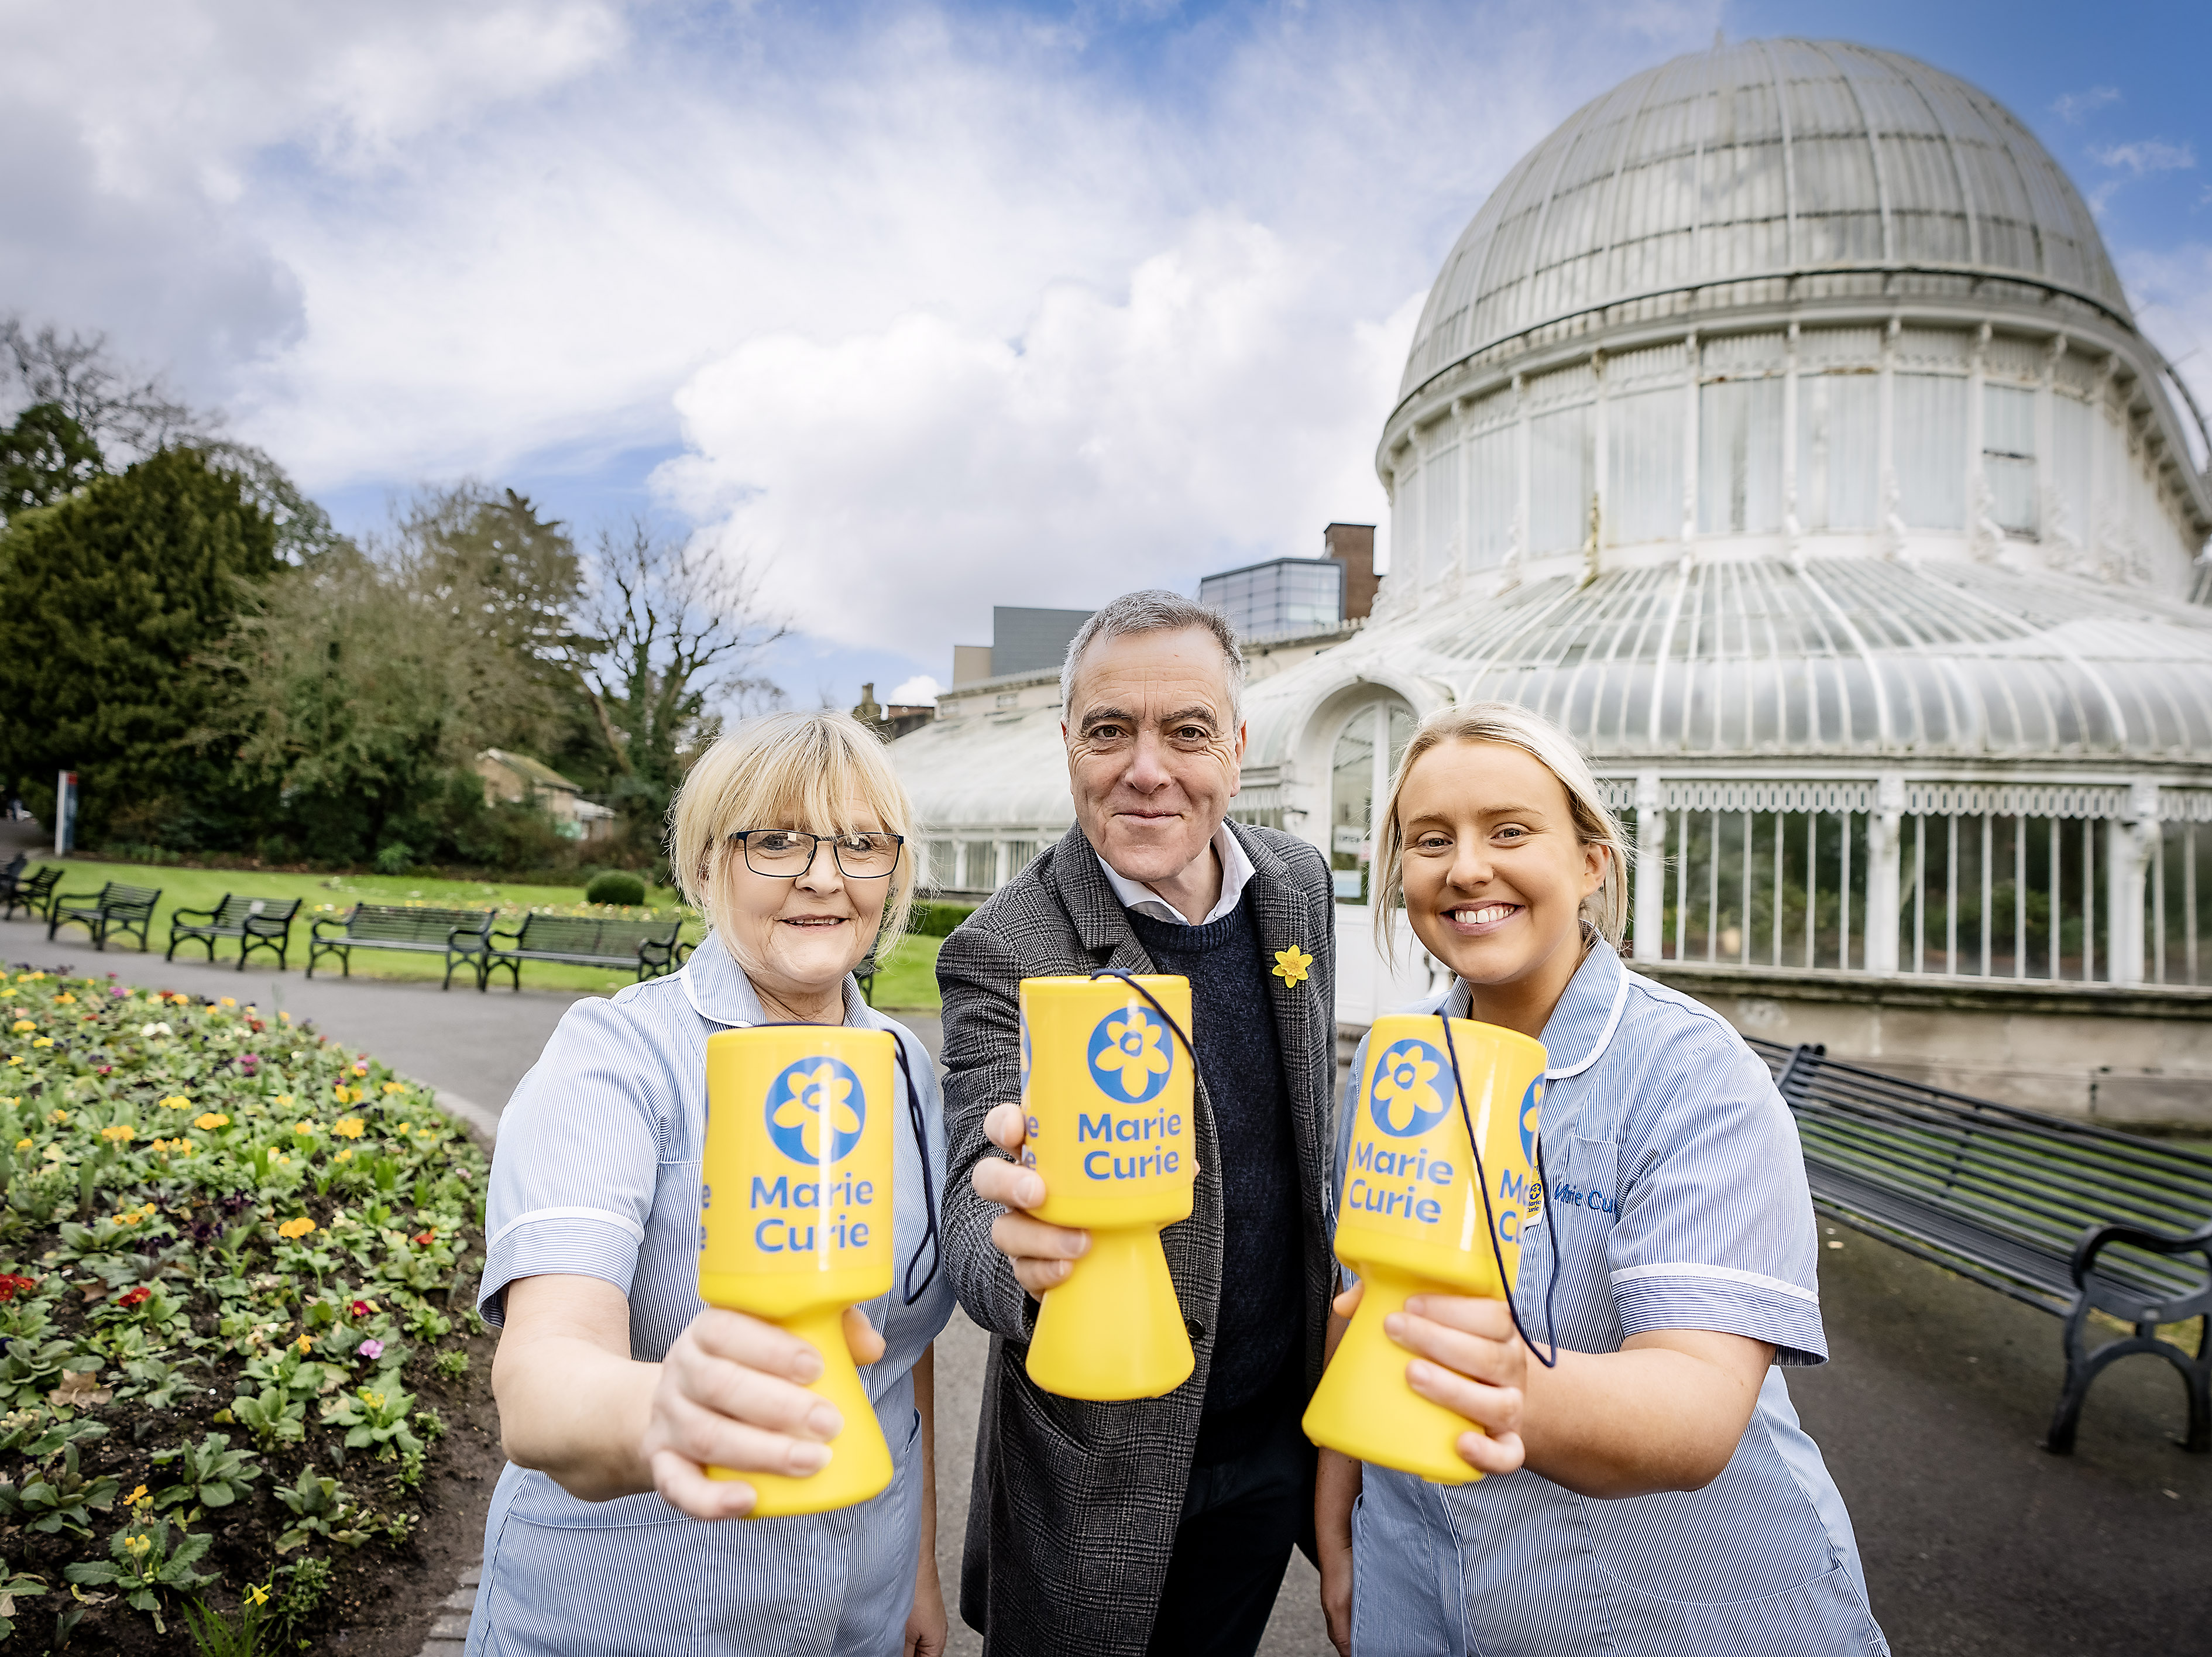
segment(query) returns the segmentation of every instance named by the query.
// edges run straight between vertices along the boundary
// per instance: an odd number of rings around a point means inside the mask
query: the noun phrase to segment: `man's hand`
[[[1046,1200],[1046,1188],[1041,1175],[1018,1161],[1025,1136],[1025,1119],[1018,1103],[1003,1103],[991,1109],[984,1123],[986,1136],[1016,1161],[984,1158],[974,1166],[970,1179],[978,1196],[1008,1209],[993,1222],[992,1244],[1011,1260],[1017,1280],[1030,1296],[1039,1298],[1064,1282],[1091,1244],[1088,1232],[1046,1224],[1028,1212]]]

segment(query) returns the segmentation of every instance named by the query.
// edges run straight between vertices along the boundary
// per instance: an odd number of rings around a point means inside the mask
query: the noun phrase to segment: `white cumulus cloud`
[[[1421,295],[1407,295],[1386,320],[1369,323],[1340,315],[1322,262],[1261,225],[1208,215],[1133,270],[1119,295],[1069,283],[1051,287],[1017,338],[1000,338],[927,312],[909,312],[883,329],[825,341],[788,332],[746,343],[696,374],[676,397],[690,454],[662,467],[660,483],[695,517],[723,516],[732,537],[771,560],[770,591],[811,635],[891,649],[974,627],[993,602],[1085,608],[1140,585],[1193,588],[1200,572],[1270,555],[1316,555],[1329,518],[1374,521],[1383,503],[1370,459],[1374,432],[1393,393]]]

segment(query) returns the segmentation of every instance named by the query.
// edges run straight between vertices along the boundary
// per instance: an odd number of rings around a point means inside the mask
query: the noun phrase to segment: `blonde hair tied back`
[[[729,859],[738,851],[728,837],[747,828],[794,827],[817,833],[853,831],[867,816],[879,830],[908,838],[884,894],[884,909],[874,952],[879,959],[906,929],[915,883],[911,802],[880,739],[842,710],[787,710],[744,721],[720,738],[691,766],[670,807],[670,863],[681,892],[730,947],[715,902]],[[857,899],[875,881],[848,881]]]
[[[1586,757],[1568,733],[1550,721],[1511,703],[1485,702],[1440,709],[1425,718],[1414,733],[1395,769],[1378,837],[1378,874],[1375,922],[1378,946],[1388,959],[1395,959],[1395,934],[1390,917],[1403,906],[1403,840],[1399,815],[1399,801],[1412,768],[1425,754],[1448,742],[1493,743],[1520,747],[1551,771],[1564,787],[1580,844],[1604,848],[1607,864],[1600,886],[1582,900],[1581,917],[1616,948],[1620,944],[1627,920],[1626,840]]]

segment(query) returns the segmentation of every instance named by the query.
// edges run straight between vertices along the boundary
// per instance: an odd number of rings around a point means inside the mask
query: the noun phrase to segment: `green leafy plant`
[[[0,1569],[0,1642],[7,1639],[13,1634],[17,1599],[43,1595],[50,1591],[43,1578],[17,1572],[11,1569]]]
[[[262,1469],[240,1451],[232,1450],[228,1435],[209,1432],[198,1445],[183,1445],[153,1456],[155,1465],[171,1467],[174,1481],[155,1494],[156,1507],[164,1509],[189,1505],[184,1521],[188,1523],[204,1509],[229,1507],[243,1493],[245,1485],[261,1476]]]
[[[362,1516],[336,1477],[316,1475],[312,1466],[303,1470],[294,1486],[276,1489],[277,1499],[291,1512],[296,1522],[276,1538],[276,1546],[278,1554],[292,1552],[317,1535],[346,1547],[357,1547],[368,1536],[359,1522]]]
[[[257,1394],[240,1396],[234,1399],[229,1413],[237,1422],[251,1431],[264,1453],[281,1442],[295,1442],[305,1437],[305,1402],[276,1387],[264,1387]]]
[[[441,1378],[449,1381],[459,1380],[469,1373],[471,1366],[470,1355],[465,1349],[456,1348],[440,1351],[434,1361],[434,1369]]]
[[[216,1580],[213,1575],[191,1569],[212,1544],[213,1538],[204,1533],[184,1533],[173,1550],[169,1542],[169,1520],[156,1517],[142,1520],[134,1516],[111,1537],[109,1560],[76,1563],[65,1567],[63,1575],[70,1582],[90,1586],[116,1585],[134,1609],[152,1614],[157,1633],[167,1633],[161,1612],[160,1592],[189,1589]]]
[[[324,1412],[324,1419],[333,1426],[346,1427],[345,1446],[349,1450],[374,1447],[381,1459],[395,1453],[419,1453],[422,1445],[410,1429],[409,1417],[416,1401],[413,1395],[398,1388],[396,1380],[379,1378],[388,1392],[372,1386],[333,1398]]]
[[[264,1641],[271,1618],[266,1608],[270,1589],[265,1585],[250,1589],[241,1601],[235,1621],[211,1609],[202,1599],[185,1608],[185,1617],[198,1657],[259,1657],[267,1648]]]
[[[91,1537],[91,1513],[111,1508],[120,1487],[113,1476],[90,1476],[81,1471],[78,1444],[72,1441],[62,1446],[60,1464],[47,1465],[19,1488],[14,1483],[0,1484],[0,1512],[18,1519],[33,1532],[50,1534],[65,1530],[80,1537]]]
[[[618,870],[605,870],[593,876],[585,887],[586,902],[594,905],[635,907],[644,905],[647,891],[645,882],[636,874]]]

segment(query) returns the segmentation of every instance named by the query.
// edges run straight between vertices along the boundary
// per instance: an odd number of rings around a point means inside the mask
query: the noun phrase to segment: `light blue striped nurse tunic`
[[[1816,1447],[1798,1424],[1779,1367],[1769,1370],[1749,1425],[1725,1471],[1705,1489],[1607,1501],[1580,1496],[1529,1471],[1449,1488],[1369,1465],[1353,1516],[1353,1657],[1544,1657],[1566,1653],[1641,1657],[1711,1657],[1717,1653],[1887,1654],[1870,1608],[1850,1520]],[[1546,1344],[1545,1301],[1555,1246],[1561,1254],[1554,1307],[1559,1346],[1593,1354],[1617,1350],[1630,1334],[1674,1327],[1731,1332],[1774,1344],[1779,1366],[1819,1363],[1827,1356],[1817,1301],[1817,1236],[1795,1124],[1762,1063],[1710,1008],[1626,970],[1612,947],[1595,941],[1542,1033],[1550,1063],[1540,1124],[1549,1199],[1525,1236],[1513,1301],[1530,1337]],[[1367,1045],[1363,1041],[1340,1117],[1336,1175],[1340,1191]],[[1419,1011],[1467,1016],[1468,990],[1460,982]]]
[[[910,1369],[948,1319],[955,1300],[948,1273],[939,1270],[914,1306],[903,1304],[909,1262],[916,1287],[933,1267],[921,1159],[927,1155],[933,1191],[943,1191],[945,1147],[939,1086],[927,1049],[908,1031],[866,1006],[851,978],[845,984],[846,1023],[891,1031],[902,1044],[921,1102],[928,1144],[915,1145],[900,1076],[895,1078],[894,1290],[862,1309],[888,1343],[884,1357],[862,1373],[896,1466],[893,1484],[868,1503],[821,1515],[702,1523],[683,1515],[652,1492],[593,1504],[570,1496],[544,1473],[507,1466],[492,1500],[467,1657],[684,1657],[714,1651],[845,1657],[899,1653],[918,1561],[921,1499],[921,1448]],[[696,1314],[699,1199],[706,1112],[705,1041],[716,1030],[763,1022],[754,990],[718,940],[709,936],[680,972],[573,1007],[502,1113],[484,1226],[490,1244],[477,1305],[489,1322],[501,1322],[504,1288],[520,1277],[556,1272],[602,1277],[629,1296],[633,1357],[657,1362]]]

